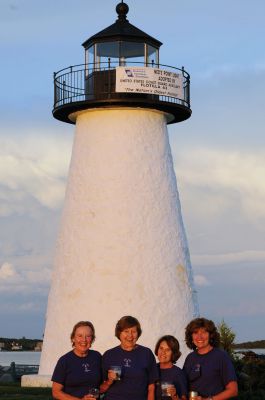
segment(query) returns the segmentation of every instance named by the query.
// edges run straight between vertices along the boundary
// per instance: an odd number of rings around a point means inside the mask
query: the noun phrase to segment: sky
[[[127,0],[130,10],[128,16],[129,21],[163,43],[160,52],[161,63],[186,69],[191,74],[191,97],[192,117],[186,121],[168,127],[175,168],[201,314],[219,323],[223,319],[236,332],[236,342],[265,339],[265,119],[264,104],[265,82],[265,0],[188,0],[184,2],[173,0]],[[84,63],[84,52],[81,43],[116,20],[116,0],[0,0],[0,116],[0,337],[16,337],[41,338],[44,330],[46,309],[55,247],[63,204],[75,126],[57,121],[52,117],[53,99],[53,72],[72,65]]]

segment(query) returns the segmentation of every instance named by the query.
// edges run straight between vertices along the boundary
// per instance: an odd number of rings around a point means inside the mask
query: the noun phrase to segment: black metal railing
[[[15,362],[11,362],[10,367],[7,373],[10,373],[11,376],[15,381],[20,380],[23,375],[26,375],[37,374],[39,369],[39,365],[29,364],[16,364]]]
[[[70,105],[74,103],[94,101],[108,99],[113,99],[128,95],[127,93],[117,93],[115,89],[115,74],[116,68],[120,63],[109,60],[107,63],[93,64],[80,64],[66,68],[54,73],[54,111],[59,107]],[[165,103],[178,104],[190,109],[190,75],[182,68],[178,68],[166,65],[159,64],[159,65],[153,63],[147,64],[136,62],[132,62],[130,65],[126,64],[126,66],[140,66],[158,68],[177,73],[181,73],[183,77],[183,98],[179,98],[163,95],[147,95],[153,97],[156,101]],[[131,96],[139,97],[143,94],[132,93]]]

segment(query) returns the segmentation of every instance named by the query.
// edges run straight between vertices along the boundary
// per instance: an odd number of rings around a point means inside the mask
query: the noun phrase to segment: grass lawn
[[[51,389],[52,388],[30,388],[22,387],[20,386],[20,382],[16,383],[0,383],[0,399],[3,400],[52,400]]]

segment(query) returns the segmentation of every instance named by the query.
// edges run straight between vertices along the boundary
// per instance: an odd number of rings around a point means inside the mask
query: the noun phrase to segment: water
[[[13,352],[7,351],[0,351],[0,365],[3,366],[8,366],[13,362],[17,363],[18,364],[28,364],[39,365],[40,361],[41,352],[27,351],[20,352],[12,351]],[[257,354],[261,355],[261,354],[265,355],[265,349],[249,349],[250,351],[254,351]],[[247,349],[235,349],[236,352],[248,351],[249,350]]]
[[[265,349],[260,348],[258,349],[234,349],[235,352],[241,352],[252,351],[257,354],[260,355],[265,355]]]
[[[18,364],[28,364],[39,365],[40,361],[41,352],[29,351],[24,351],[20,352],[12,351],[13,352],[7,351],[0,351],[0,365],[3,366],[9,366],[11,362],[14,362]]]

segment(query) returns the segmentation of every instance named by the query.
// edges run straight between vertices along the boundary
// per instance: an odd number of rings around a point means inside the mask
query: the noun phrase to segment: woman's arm
[[[65,387],[61,384],[56,382],[53,382],[52,387],[52,395],[54,399],[59,400],[81,400],[77,398],[77,397],[67,394],[63,391],[63,387]]]
[[[226,386],[224,391],[214,396],[212,396],[212,400],[226,400],[234,397],[237,396],[238,392],[238,386],[236,381],[230,381]]]
[[[100,386],[100,393],[102,394],[106,392],[112,384],[114,382],[110,380],[105,380],[107,381],[103,381],[103,382]]]
[[[155,384],[153,383],[151,384],[149,384],[148,387],[148,391],[147,400],[155,400]]]
[[[204,398],[200,397],[202,396],[198,396],[194,399],[199,400],[227,400],[237,396],[238,392],[238,386],[236,381],[231,381],[226,385],[225,390],[216,395],[210,397]]]
[[[106,392],[113,383],[116,378],[116,373],[112,372],[114,371],[109,370],[108,372],[108,376],[107,380],[103,381],[103,382],[100,386],[100,392],[101,394]]]

